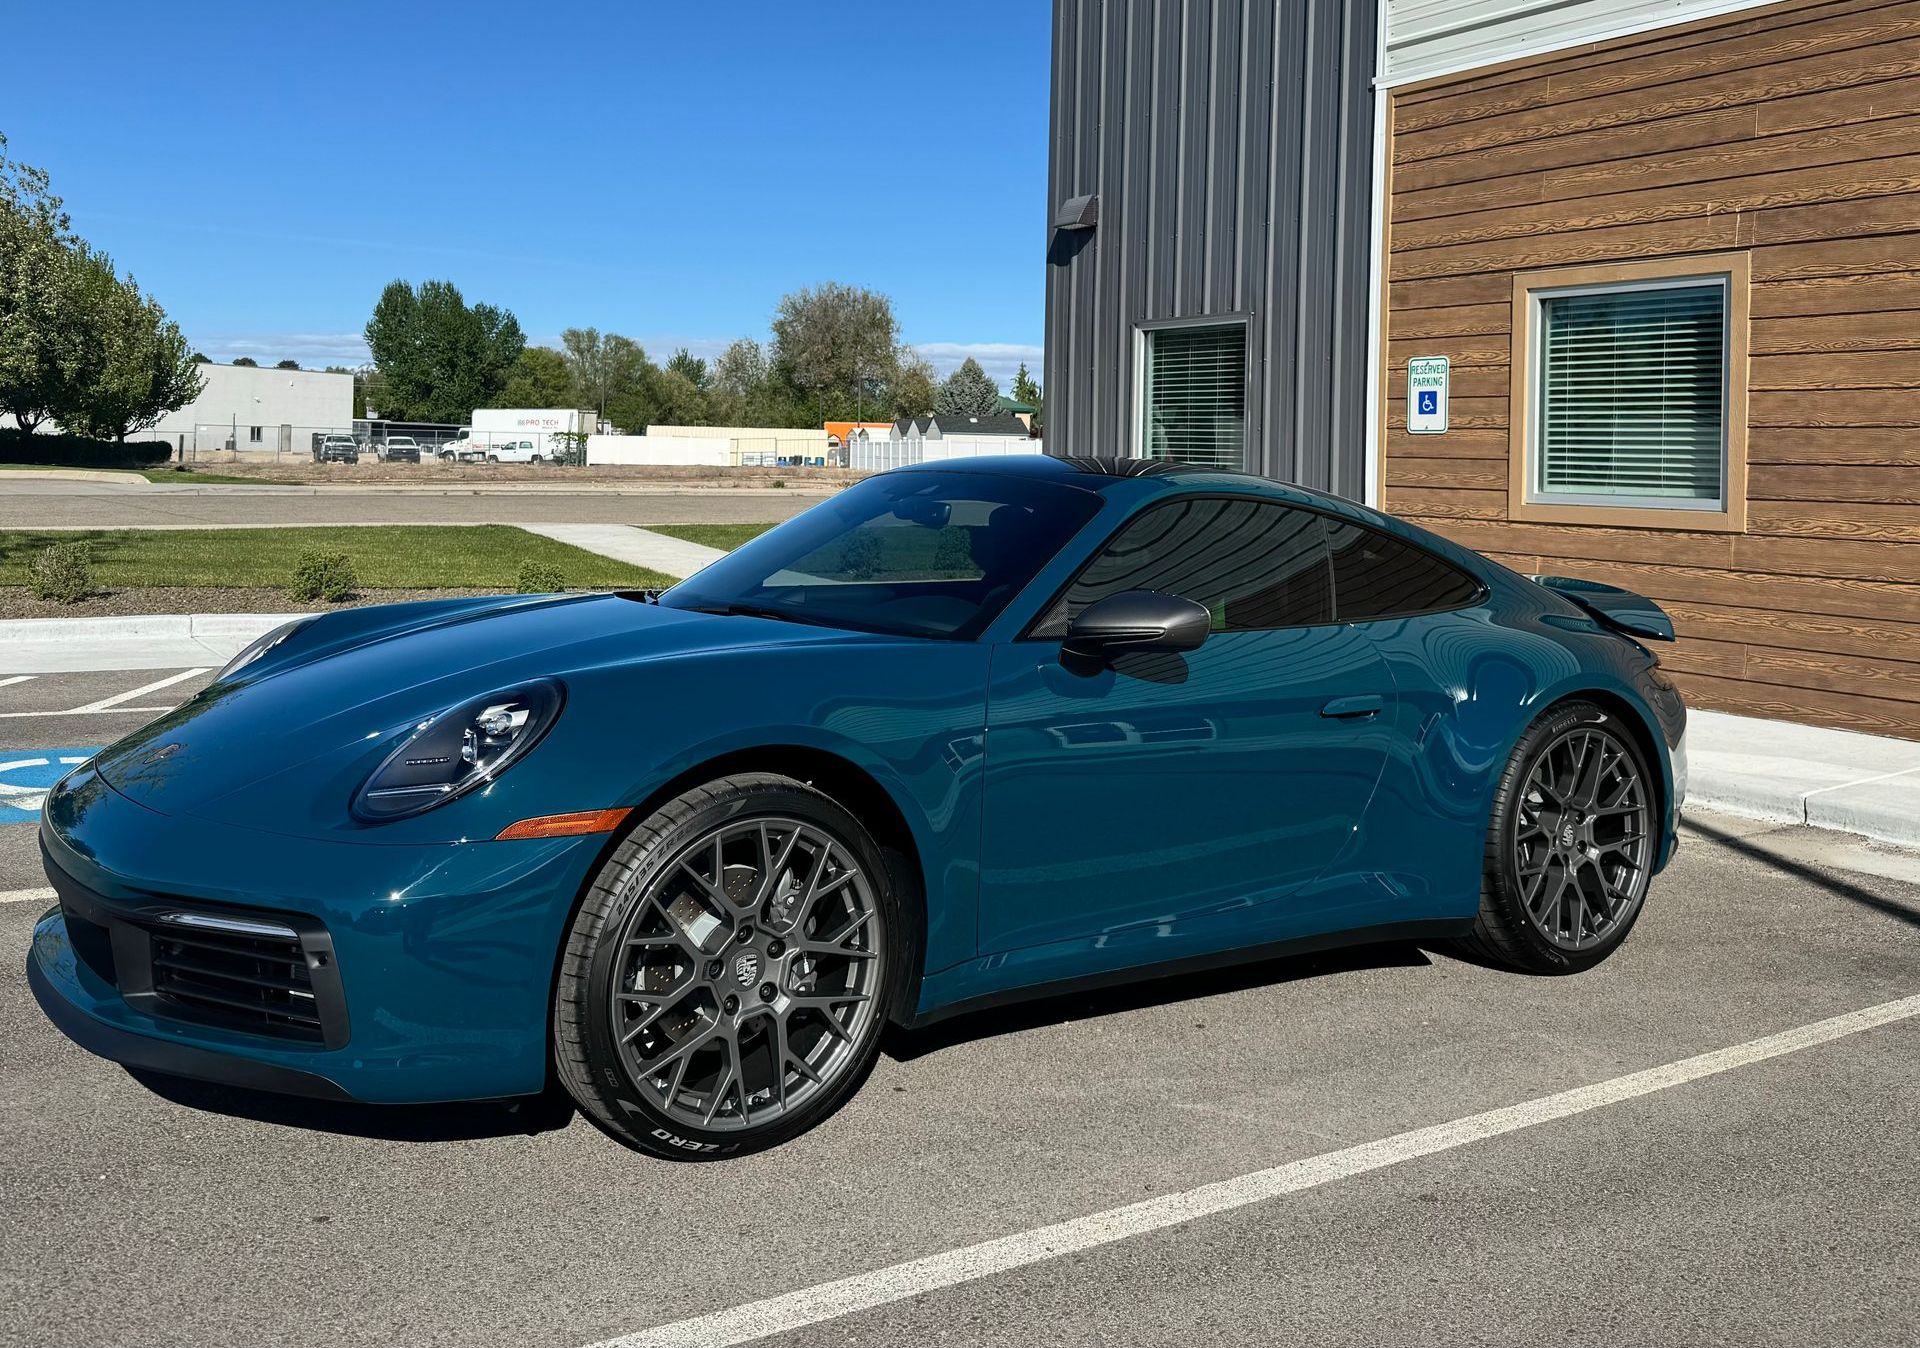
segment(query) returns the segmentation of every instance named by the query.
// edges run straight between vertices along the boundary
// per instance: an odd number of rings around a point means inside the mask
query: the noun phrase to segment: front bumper
[[[51,1020],[81,1047],[128,1065],[261,1089],[385,1104],[497,1098],[538,1092],[546,1081],[550,998],[557,951],[575,899],[607,841],[604,837],[418,846],[310,840],[154,813],[124,797],[84,767],[51,794],[40,827],[44,862],[61,901],[35,928],[29,960],[29,983]],[[185,913],[296,930],[312,971],[298,985],[318,1008],[307,1029],[155,994],[163,980],[147,944]]]

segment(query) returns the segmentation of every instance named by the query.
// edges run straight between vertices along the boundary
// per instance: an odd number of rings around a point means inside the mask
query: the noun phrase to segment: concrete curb
[[[1754,818],[1846,832],[1906,847],[1920,847],[1920,743],[1890,738],[1706,711],[1693,711],[1689,721],[1690,780],[1687,806]]]
[[[195,614],[81,618],[0,620],[0,674],[40,674],[93,671],[182,668],[224,664],[255,638],[300,615],[294,614]]]

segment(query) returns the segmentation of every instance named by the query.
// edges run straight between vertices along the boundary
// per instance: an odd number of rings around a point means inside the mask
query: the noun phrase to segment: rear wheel
[[[709,1158],[768,1147],[809,1128],[844,1102],[870,1070],[901,971],[899,903],[888,860],[857,820],[829,797],[798,781],[768,774],[742,774],[693,789],[662,806],[615,848],[582,904],[567,938],[554,1007],[555,1060],[559,1078],[582,1107],[617,1137],[642,1150],[674,1158]]]
[[[1622,943],[1640,914],[1653,869],[1655,786],[1635,740],[1612,714],[1589,702],[1569,702],[1554,708],[1526,731],[1515,749],[1496,793],[1486,844],[1480,911],[1466,944],[1472,954],[1531,973],[1569,973],[1593,967]]]

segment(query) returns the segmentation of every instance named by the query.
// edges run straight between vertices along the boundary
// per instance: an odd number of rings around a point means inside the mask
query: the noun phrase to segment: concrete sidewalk
[[[725,551],[634,526],[597,523],[515,523],[513,527],[610,558],[683,579],[725,555]]]
[[[1688,805],[1750,817],[1838,830],[1908,846],[1920,846],[1920,742],[1695,710],[1689,720],[1690,783]]]

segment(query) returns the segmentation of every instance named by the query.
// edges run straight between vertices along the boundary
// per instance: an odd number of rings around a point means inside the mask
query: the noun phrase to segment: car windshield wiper
[[[722,605],[691,605],[691,611],[724,616],[748,616],[819,627],[838,628],[840,624],[821,618],[771,606],[742,603],[730,603]]]

